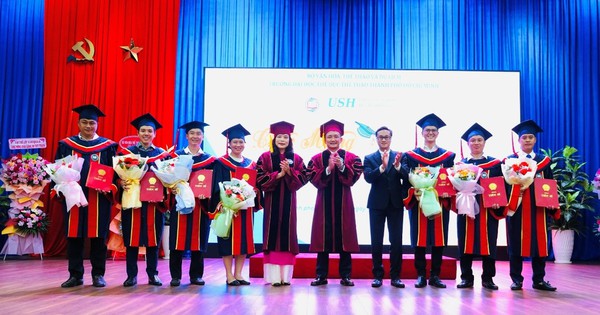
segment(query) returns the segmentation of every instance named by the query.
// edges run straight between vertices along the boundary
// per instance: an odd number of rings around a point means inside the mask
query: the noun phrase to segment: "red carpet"
[[[293,275],[294,278],[314,278],[316,275],[316,253],[301,253],[296,256],[296,262]],[[370,254],[352,254],[352,279],[369,279],[373,278],[372,271],[372,262]],[[456,279],[456,259],[443,256],[440,279]],[[417,275],[414,265],[414,255],[403,255],[403,260],[401,274],[401,279],[416,279]],[[249,270],[250,277],[259,278],[263,278],[263,254],[260,253],[250,257]],[[336,254],[330,254],[329,271],[329,278],[339,278],[338,268],[339,256]],[[389,279],[389,255],[384,253],[383,258],[384,269],[386,273],[385,277]],[[430,263],[430,256],[427,254],[427,272],[429,277]]]

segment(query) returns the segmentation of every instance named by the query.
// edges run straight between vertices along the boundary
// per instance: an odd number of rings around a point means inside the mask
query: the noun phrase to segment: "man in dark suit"
[[[384,271],[382,261],[383,243],[385,223],[387,218],[390,246],[390,271],[391,285],[400,288],[406,287],[400,279],[400,274],[402,262],[403,202],[403,182],[407,182],[407,174],[402,174],[400,163],[402,153],[391,150],[392,131],[386,127],[380,127],[375,133],[379,150],[366,156],[364,160],[364,173],[365,179],[371,186],[367,204],[369,211],[371,243],[374,279],[371,287],[381,287]]]

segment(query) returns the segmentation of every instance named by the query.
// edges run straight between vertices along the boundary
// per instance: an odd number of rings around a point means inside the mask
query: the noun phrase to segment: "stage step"
[[[314,278],[316,275],[316,253],[301,253],[296,256],[296,262],[294,269],[293,278]],[[371,254],[352,254],[352,278],[357,279],[373,279]],[[440,277],[442,279],[456,279],[457,272],[456,259],[444,256],[442,262]],[[249,269],[250,277],[255,278],[262,278],[264,273],[263,264],[263,252],[250,257]],[[416,279],[417,275],[414,265],[414,255],[403,255],[403,260],[401,274],[401,279]],[[329,278],[339,278],[338,266],[339,258],[339,254],[330,254],[329,269]],[[383,254],[383,262],[385,273],[385,278],[389,278],[389,254]],[[430,255],[427,255],[427,277],[429,277],[430,263]]]

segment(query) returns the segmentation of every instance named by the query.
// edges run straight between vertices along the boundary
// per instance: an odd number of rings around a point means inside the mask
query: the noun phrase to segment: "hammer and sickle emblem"
[[[72,61],[78,61],[82,62],[89,61],[94,61],[93,57],[95,52],[95,50],[94,46],[92,42],[86,38],[84,38],[84,39],[88,46],[89,50],[90,51],[86,51],[83,46],[84,42],[82,41],[77,42],[76,44],[72,46],[72,50],[76,52],[78,52],[84,57],[82,58],[78,58],[73,55],[71,55],[67,58],[67,62]]]

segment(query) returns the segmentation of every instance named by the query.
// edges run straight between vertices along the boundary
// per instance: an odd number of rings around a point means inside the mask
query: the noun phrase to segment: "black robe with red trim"
[[[548,215],[556,219],[560,217],[560,210],[549,209],[535,206],[535,191],[534,184],[532,184],[523,191],[521,203],[515,208],[518,202],[520,186],[516,185],[509,185],[507,191],[509,198],[509,208],[515,212],[512,216],[508,216],[506,220],[508,241],[509,256],[534,257],[547,257],[549,254],[548,245],[549,233],[547,223]],[[545,178],[552,179],[553,175],[550,167],[551,159],[543,154],[536,153],[534,160],[537,162],[536,178]],[[506,158],[516,158],[519,157],[515,154]]]
[[[253,236],[253,217],[254,209],[259,209],[258,198],[255,199],[255,208],[240,209],[233,218],[231,227],[230,238],[225,238],[217,237],[219,255],[224,256],[254,254],[256,251]],[[256,169],[256,163],[249,159],[244,157],[244,160],[240,163],[234,160],[230,156],[226,155],[217,159],[213,167],[213,193],[211,199],[211,212],[214,212],[220,200],[219,187],[217,183],[231,180],[237,167]]]
[[[67,217],[66,224],[66,231],[67,237],[79,238],[83,237],[94,238],[107,238],[111,216],[112,195],[100,193],[94,189],[89,189],[85,186],[91,162],[112,166],[112,158],[116,153],[118,144],[113,141],[102,137],[89,141],[82,140],[77,136],[72,136],[59,141],[55,158],[58,159],[71,155],[76,155],[84,159],[81,174],[80,185],[88,202],[88,206],[84,207],[74,207],[67,213],[66,204],[62,204]],[[113,185],[113,192],[116,192],[116,185]]]
[[[209,203],[209,199],[200,199],[196,198],[195,206],[192,212],[188,214],[182,214],[178,212],[172,206],[170,213],[170,225],[169,246],[170,250],[186,250],[206,252],[208,245],[208,241],[210,229],[210,220],[207,214]],[[204,169],[212,169],[216,158],[206,153],[192,157],[193,161],[192,172]],[[171,155],[175,157],[188,154],[183,149],[175,152]]]
[[[126,246],[135,247],[155,247],[159,245],[162,237],[162,232],[164,225],[164,212],[166,209],[164,202],[150,202],[142,201],[142,208],[122,209],[121,211],[122,227],[124,242]],[[161,148],[156,147],[151,151],[145,151],[141,150],[136,146],[131,146],[126,149],[118,152],[119,155],[133,154],[137,154],[142,157],[149,158],[147,162],[149,168],[155,165],[155,161],[165,159],[169,154]]]
[[[411,243],[413,247],[442,246],[446,246],[448,237],[449,211],[451,205],[450,198],[440,198],[440,202],[442,209],[442,213],[431,220],[426,217],[418,205],[418,201],[416,197],[414,187],[409,187],[404,203],[409,212],[411,231]],[[416,167],[430,166],[434,167],[439,166],[445,168],[454,166],[455,153],[439,148],[433,152],[428,152],[419,147],[405,153],[402,157],[401,165],[408,174]]]
[[[457,221],[458,245],[460,254],[468,254],[484,256],[496,257],[498,231],[499,219],[503,218],[504,208],[498,209],[484,208],[482,197],[479,193],[476,197],[479,208],[479,213],[473,219],[465,215],[458,215]],[[492,157],[485,157],[480,159],[464,158],[461,162],[480,166],[483,170],[480,178],[502,177],[501,161]]]
[[[363,165],[361,159],[353,153],[343,150],[337,150],[338,154],[343,160],[345,167],[343,173],[336,166],[328,176],[325,172],[331,153],[328,149],[312,157],[307,167],[307,171],[311,182],[318,190],[315,205],[314,214],[312,222],[310,252],[360,252],[357,235],[354,205],[351,188],[359,179],[363,171]]]
[[[284,155],[278,153],[265,152],[259,158],[257,162],[257,186],[264,194],[263,251],[269,251],[290,252],[294,254],[299,253],[299,249],[297,235],[297,211],[296,207],[297,203],[296,195],[297,191],[305,185],[308,181],[305,164],[299,155],[289,152]],[[290,165],[291,176],[286,174],[284,177],[278,179],[277,175],[281,170],[280,163],[283,158],[293,162]]]

